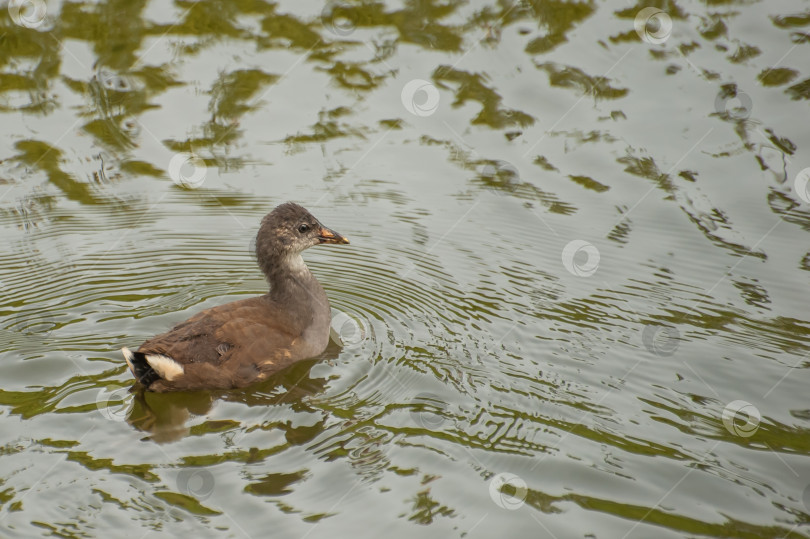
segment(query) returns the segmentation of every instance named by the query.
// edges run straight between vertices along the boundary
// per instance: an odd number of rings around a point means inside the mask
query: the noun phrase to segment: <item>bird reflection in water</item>
[[[136,429],[149,434],[148,438],[158,443],[166,443],[179,441],[192,433],[191,421],[193,417],[208,415],[217,401],[239,402],[251,407],[258,406],[268,407],[294,403],[302,403],[306,398],[323,393],[327,383],[327,378],[312,377],[310,371],[319,361],[337,359],[341,347],[331,342],[326,351],[318,357],[298,362],[264,382],[247,389],[223,391],[209,391],[162,393],[147,392],[140,384],[134,384],[130,391],[134,394],[132,405],[127,413],[126,421]],[[240,426],[238,422],[231,420],[221,426],[223,430],[231,430]],[[208,421],[206,431],[217,430],[213,421]]]

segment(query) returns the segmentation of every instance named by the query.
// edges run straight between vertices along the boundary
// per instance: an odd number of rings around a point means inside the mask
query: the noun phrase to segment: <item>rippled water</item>
[[[806,1],[520,2],[54,2],[14,0],[0,9],[0,185],[0,381],[0,537],[82,537],[182,535],[241,537],[429,536],[434,537],[810,537],[810,323],[807,318],[810,214],[810,6]],[[353,244],[312,249],[305,257],[331,297],[334,341],[322,357],[304,361],[264,384],[239,391],[162,395],[136,389],[119,352],[208,307],[266,291],[250,249],[261,216],[286,199],[299,201]]]

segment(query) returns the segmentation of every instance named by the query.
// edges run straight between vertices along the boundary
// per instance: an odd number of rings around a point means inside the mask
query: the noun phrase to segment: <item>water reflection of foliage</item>
[[[170,64],[151,64],[150,52],[161,40],[175,45],[173,64],[192,57],[226,39],[246,41],[258,49],[292,49],[307,53],[333,80],[336,85],[356,91],[368,91],[376,88],[393,73],[378,74],[369,68],[391,56],[398,45],[409,43],[432,50],[461,51],[467,39],[496,35],[494,28],[533,18],[548,31],[541,44],[536,38],[526,51],[536,55],[538,46],[545,51],[565,41],[564,33],[591,14],[594,8],[590,3],[535,2],[484,7],[474,13],[462,25],[442,23],[458,15],[465,2],[409,2],[397,9],[389,9],[380,1],[342,6],[341,16],[350,20],[353,30],[395,31],[397,39],[372,40],[377,55],[368,63],[335,59],[345,49],[360,46],[350,32],[343,36],[330,33],[322,20],[305,20],[290,13],[282,13],[275,4],[264,2],[176,2],[176,21],[154,23],[145,15],[149,1],[115,1],[88,5],[78,2],[64,3],[50,30],[41,33],[15,25],[5,18],[3,44],[0,50],[0,67],[12,67],[0,76],[2,93],[23,92],[27,103],[2,109],[50,114],[60,105],[52,90],[60,82],[89,103],[81,115],[89,119],[81,128],[103,146],[120,153],[136,146],[142,133],[133,127],[143,113],[155,107],[154,98],[181,83]],[[262,104],[251,101],[261,89],[275,82],[279,76],[255,68],[221,73],[209,90],[211,118],[201,129],[202,134],[183,141],[163,141],[171,151],[184,151],[232,144],[243,134],[236,129],[240,117]],[[435,72],[436,81],[458,84],[456,105],[472,99],[481,102],[483,109],[474,122],[500,128],[511,125],[530,126],[535,120],[525,112],[501,108],[498,92],[484,84],[480,75],[445,66]],[[70,50],[72,40],[89,44],[95,55],[96,74],[88,80],[76,79],[62,72],[66,61],[82,63]],[[247,19],[258,20],[258,30],[243,22]]]

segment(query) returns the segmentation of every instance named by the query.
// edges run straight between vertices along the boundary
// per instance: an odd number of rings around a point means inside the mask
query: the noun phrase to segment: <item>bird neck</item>
[[[307,306],[317,312],[329,309],[328,301],[325,292],[320,284],[304,262],[299,252],[292,255],[278,259],[276,264],[266,270],[266,276],[270,286],[269,296],[271,300],[282,303],[289,309]]]

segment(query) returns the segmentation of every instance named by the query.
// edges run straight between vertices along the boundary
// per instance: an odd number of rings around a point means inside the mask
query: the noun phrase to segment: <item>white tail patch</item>
[[[170,357],[162,355],[146,355],[146,360],[150,366],[154,369],[161,378],[168,381],[172,381],[178,377],[184,374],[184,367]]]
[[[135,376],[135,370],[132,361],[134,358],[134,354],[127,347],[123,347],[121,350],[132,374]]]

